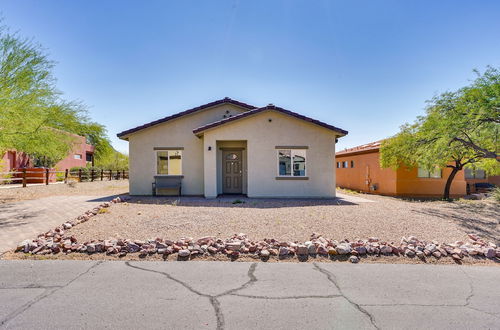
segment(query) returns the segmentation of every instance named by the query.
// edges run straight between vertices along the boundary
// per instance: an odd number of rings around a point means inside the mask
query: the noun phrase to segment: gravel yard
[[[66,184],[36,185],[29,185],[25,188],[7,188],[7,186],[0,186],[0,204],[14,202],[24,200],[36,199],[51,196],[65,196],[72,195],[91,196],[107,194],[114,195],[128,193],[128,180],[113,180],[111,181],[100,181],[76,183],[74,187]]]
[[[450,203],[437,201],[415,202],[380,196],[357,195],[343,201],[333,200],[298,200],[227,198],[213,200],[185,197],[179,199],[158,197],[133,197],[129,202],[114,205],[105,212],[69,230],[69,235],[75,235],[78,241],[113,238],[147,239],[159,237],[173,239],[188,237],[216,236],[222,238],[227,238],[236,233],[246,233],[250,239],[274,238],[280,240],[307,240],[313,232],[322,234],[326,237],[337,239],[346,239],[366,238],[374,236],[387,240],[399,241],[402,236],[414,235],[420,239],[450,242],[467,239],[466,233],[476,233],[488,240],[500,243],[500,205],[492,201],[459,201]],[[360,202],[355,198],[367,199],[373,202]]]

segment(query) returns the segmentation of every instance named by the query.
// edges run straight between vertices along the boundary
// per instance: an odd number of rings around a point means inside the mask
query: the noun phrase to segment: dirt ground
[[[79,195],[86,196],[92,196],[105,194],[114,195],[128,193],[128,180],[114,180],[110,181],[101,181],[76,183],[74,186],[65,184],[37,185],[29,185],[25,188],[5,188],[5,186],[0,186],[0,204],[14,202],[24,200],[36,199],[44,197],[53,196]]]
[[[184,237],[200,237],[209,235],[221,238],[227,238],[236,233],[246,233],[250,239],[274,238],[279,240],[306,241],[314,231],[332,239],[364,239],[374,236],[384,240],[399,242],[403,236],[413,235],[422,240],[435,240],[448,243],[467,239],[467,233],[475,233],[492,242],[500,244],[500,204],[493,201],[465,201],[447,202],[435,201],[417,202],[388,197],[367,195],[354,195],[374,202],[369,203],[332,200],[236,199],[207,200],[200,198],[133,197],[129,202],[112,206],[107,212],[96,217],[69,230],[68,234],[77,236],[78,241],[97,239],[118,238],[147,239],[159,237],[173,239]]]

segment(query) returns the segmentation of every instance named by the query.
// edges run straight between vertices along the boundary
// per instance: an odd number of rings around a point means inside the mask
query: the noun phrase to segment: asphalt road
[[[136,328],[183,329],[391,329],[500,329],[500,267],[487,267],[385,264],[301,263],[185,262],[6,261],[0,261],[0,329],[131,329]]]

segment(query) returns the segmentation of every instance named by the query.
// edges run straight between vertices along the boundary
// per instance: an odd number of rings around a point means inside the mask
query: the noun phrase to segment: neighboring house
[[[399,196],[428,197],[442,197],[447,178],[451,172],[451,168],[430,172],[422,168],[413,168],[401,167],[397,170],[381,168],[379,161],[381,140],[371,143],[340,151],[336,153],[336,165],[337,187],[384,195]],[[487,178],[483,171],[464,170],[457,173],[452,183],[450,194],[454,197],[464,196],[470,191],[474,191],[474,183],[490,181],[494,184],[498,177]]]
[[[182,195],[202,195],[211,199],[221,194],[245,194],[250,197],[335,197],[335,180],[334,163],[336,139],[347,134],[346,131],[330,125],[272,105],[259,108],[229,98],[225,98],[119,133],[117,137],[129,141],[130,179],[130,194],[135,195],[152,195],[152,185],[156,177],[168,176],[181,179]]]
[[[76,140],[72,152],[67,157],[60,161],[53,167],[60,171],[61,171],[75,167],[85,167],[87,164],[94,165],[94,146],[87,143],[86,138],[78,135],[74,135]],[[1,171],[6,172],[16,169],[32,167],[37,167],[37,163],[36,159],[32,159],[22,152],[12,150],[6,152],[1,159],[3,167]]]

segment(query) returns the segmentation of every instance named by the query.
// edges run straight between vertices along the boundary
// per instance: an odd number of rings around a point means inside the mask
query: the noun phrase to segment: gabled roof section
[[[268,106],[255,109],[227,118],[199,127],[193,130],[193,133],[197,135],[197,136],[201,136],[204,131],[235,121],[257,114],[266,111],[274,111],[288,115],[296,118],[322,127],[333,131],[337,133],[341,136],[347,135],[348,131],[344,130],[320,121],[313,119],[291,111],[270,104]]]
[[[232,99],[226,96],[225,98],[208,103],[200,106],[177,113],[163,118],[125,131],[118,133],[116,137],[122,138],[130,134],[159,124],[164,123],[177,118],[191,114],[212,107],[219,105],[226,104],[232,104],[243,108],[248,110],[252,110],[258,107],[241,102]]]
[[[358,146],[351,148],[345,149],[336,153],[336,156],[352,155],[366,153],[375,152],[379,150],[382,142],[384,140],[380,140],[378,141],[377,141]]]

